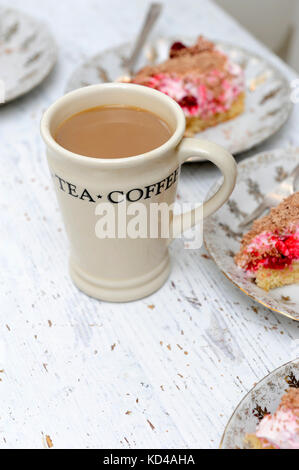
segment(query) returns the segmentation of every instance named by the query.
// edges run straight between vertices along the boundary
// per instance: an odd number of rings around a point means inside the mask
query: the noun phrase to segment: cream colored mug
[[[168,248],[170,240],[165,238],[113,238],[101,239],[97,237],[95,228],[98,220],[99,204],[107,203],[116,204],[120,198],[126,198],[129,204],[139,199],[148,208],[151,203],[166,203],[170,206],[175,202],[180,169],[181,165],[190,157],[195,156],[213,162],[223,173],[223,184],[216,194],[203,205],[203,217],[209,216],[222,206],[230,195],[234,187],[237,173],[235,160],[228,152],[215,144],[203,140],[184,138],[185,126],[185,116],[179,105],[172,99],[158,91],[138,85],[116,83],[95,85],[77,90],[66,95],[53,104],[44,114],[41,125],[41,132],[47,148],[47,155],[50,171],[53,178],[70,245],[70,274],[77,287],[88,295],[105,301],[122,302],[135,300],[148,296],[160,288],[168,278],[170,271],[170,264]],[[120,105],[138,107],[152,112],[164,119],[173,131],[171,138],[160,147],[142,155],[117,159],[96,159],[75,154],[59,146],[53,137],[59,125],[74,114],[90,108],[105,105]],[[178,236],[182,230],[182,215],[175,215],[171,220],[172,232]],[[188,229],[200,222],[202,212],[201,208],[195,208],[192,212]]]

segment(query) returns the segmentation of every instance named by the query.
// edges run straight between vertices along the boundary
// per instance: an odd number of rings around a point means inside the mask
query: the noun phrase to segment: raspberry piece
[[[275,257],[269,257],[267,258],[266,258],[264,263],[264,267],[271,269],[275,269],[280,270],[278,269],[283,269],[287,266],[289,266],[292,262],[292,260],[288,258],[282,257],[281,258]]]
[[[170,53],[170,58],[173,58],[176,54],[176,52],[182,49],[184,49],[187,47],[181,42],[176,42],[171,46]]]
[[[299,241],[295,236],[291,235],[286,238],[282,240],[278,240],[275,245],[277,250],[283,255],[292,259],[294,259],[299,258]]]
[[[287,249],[290,257],[294,259],[295,259],[299,258],[299,242],[298,238],[297,238],[292,235],[288,237],[285,242],[286,249]]]
[[[179,101],[179,105],[183,108],[191,108],[197,106],[198,104],[196,97],[195,97],[192,95],[187,95]]]

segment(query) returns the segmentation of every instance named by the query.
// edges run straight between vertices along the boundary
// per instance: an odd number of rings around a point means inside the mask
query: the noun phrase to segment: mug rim
[[[165,94],[157,90],[137,84],[108,83],[106,84],[98,84],[78,89],[68,93],[57,100],[45,111],[41,120],[41,134],[44,141],[48,148],[69,160],[89,166],[98,167],[104,166],[113,168],[117,165],[118,168],[122,167],[133,166],[137,164],[142,164],[146,160],[151,160],[160,156],[171,148],[176,147],[183,138],[186,127],[186,121],[184,113],[182,109],[177,102]],[[120,158],[95,158],[75,153],[66,149],[56,142],[50,131],[51,122],[55,113],[62,107],[71,100],[80,96],[88,95],[102,90],[114,88],[117,89],[126,89],[129,87],[134,88],[137,93],[152,95],[159,99],[173,111],[176,117],[176,127],[174,132],[170,138],[162,145],[148,152],[138,155]]]

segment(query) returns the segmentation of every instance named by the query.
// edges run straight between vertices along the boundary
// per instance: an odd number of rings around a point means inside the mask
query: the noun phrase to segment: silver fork
[[[123,75],[117,78],[116,82],[129,82],[132,78],[134,66],[138,59],[144,45],[153,27],[157,21],[163,9],[163,5],[160,3],[154,3],[150,5],[145,21],[141,30],[137,38],[134,49],[130,57],[124,61],[124,66]]]
[[[296,187],[299,176],[299,163],[293,170],[289,177],[283,181],[271,191],[265,195],[264,199],[258,207],[250,214],[243,219],[238,228],[241,230],[243,229],[253,221],[259,217],[267,210],[278,205],[284,199],[294,193],[297,189]]]

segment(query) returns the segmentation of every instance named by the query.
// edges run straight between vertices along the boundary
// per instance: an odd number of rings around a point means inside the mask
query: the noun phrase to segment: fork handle
[[[164,6],[160,3],[153,3],[150,7],[143,26],[141,32],[140,32],[137,40],[136,45],[131,56],[128,60],[126,64],[127,69],[132,75],[134,65],[137,60],[149,34],[161,13]]]

